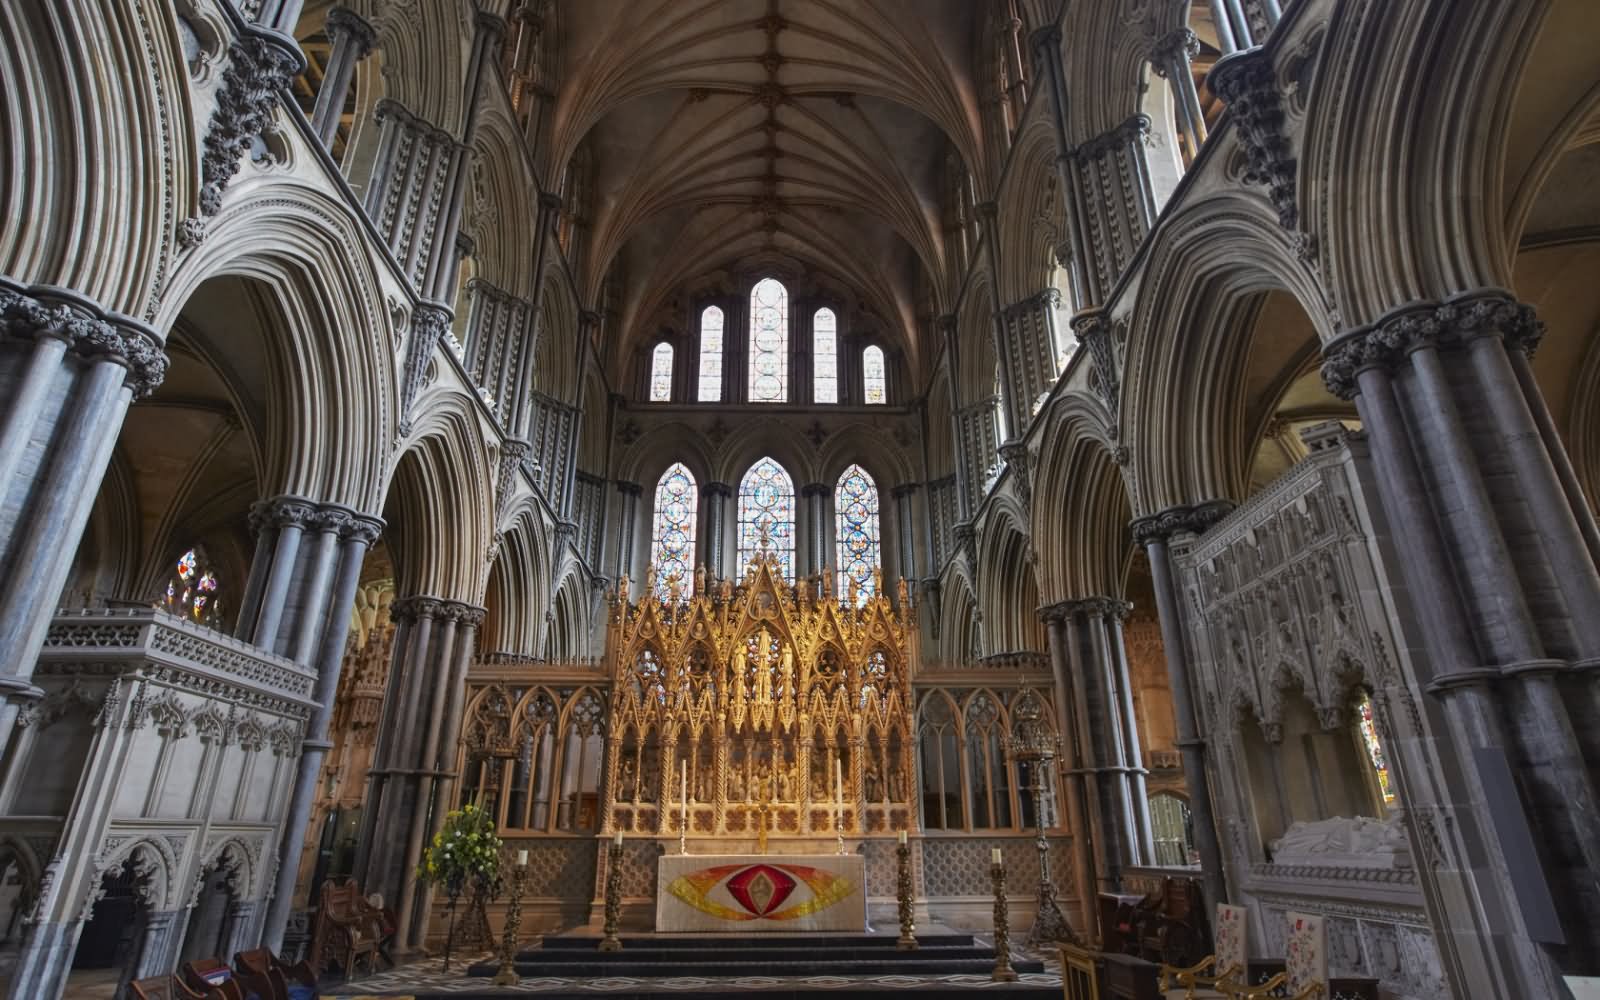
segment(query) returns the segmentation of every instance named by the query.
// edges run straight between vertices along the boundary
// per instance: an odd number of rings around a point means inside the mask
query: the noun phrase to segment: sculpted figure
[[[864,787],[866,800],[873,803],[881,801],[883,789],[877,765],[872,763],[868,768],[864,776]]]
[[[635,800],[636,784],[636,767],[633,758],[625,758],[622,762],[619,793],[617,797],[619,801],[626,801],[630,802]]]
[[[899,767],[895,767],[890,770],[889,783],[889,792],[891,801],[900,802],[906,801],[904,782],[904,771]]]
[[[1326,820],[1296,822],[1277,840],[1270,845],[1274,862],[1280,862],[1313,855],[1326,862],[1328,856],[1339,856],[1348,861],[1353,858],[1366,858],[1370,864],[1394,864],[1397,856],[1405,856],[1409,853],[1399,812],[1386,820],[1364,817],[1334,817]]]

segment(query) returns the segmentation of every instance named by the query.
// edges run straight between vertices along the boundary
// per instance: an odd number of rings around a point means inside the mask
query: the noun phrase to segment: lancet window
[[[1028,773],[1006,754],[1006,739],[1011,730],[1018,693],[997,690],[951,691],[936,689],[927,692],[920,702],[917,727],[919,779],[923,827],[932,830],[1030,829],[1037,820]],[[1044,812],[1047,827],[1059,827],[1063,809],[1052,783],[1045,782],[1051,796]],[[1049,719],[1053,711],[1038,691],[1028,695],[1039,700],[1042,717]]]
[[[786,288],[775,279],[767,278],[755,284],[750,299],[750,334],[748,398],[750,402],[786,402],[788,397],[788,294]]]
[[[837,321],[835,313],[831,309],[821,308],[815,313],[813,319],[813,402],[834,404],[839,401],[837,363]]]
[[[872,345],[864,349],[862,357],[863,385],[863,399],[866,404],[871,405],[883,404],[887,402],[887,380],[885,355],[881,347]]]
[[[795,540],[795,501],[793,481],[783,467],[770,457],[764,457],[752,466],[741,481],[738,500],[738,574],[744,576],[765,535],[768,545],[777,558],[784,578],[792,581]]]
[[[700,331],[700,347],[697,398],[699,402],[716,402],[721,400],[724,344],[724,311],[716,306],[708,306],[701,312]]]
[[[184,616],[201,623],[211,625],[221,620],[220,585],[205,556],[203,549],[196,547],[187,550],[176,560],[163,597],[164,609],[171,613]]]
[[[696,520],[698,491],[694,477],[681,461],[668,468],[658,482],[655,494],[651,561],[655,567],[655,577],[658,594],[664,596],[675,579],[682,594],[692,593],[694,571]]]
[[[875,569],[881,566],[879,495],[871,477],[858,465],[851,465],[840,477],[835,492],[837,561],[840,593],[848,595],[854,585],[859,604],[875,593]]]
[[[1362,744],[1373,770],[1379,799],[1385,807],[1393,806],[1396,796],[1387,756],[1377,730],[1374,707],[1370,696],[1363,690],[1355,703],[1355,722]]]
[[[650,402],[667,402],[671,400],[673,371],[674,351],[672,345],[666,342],[661,342],[653,350],[649,396]]]

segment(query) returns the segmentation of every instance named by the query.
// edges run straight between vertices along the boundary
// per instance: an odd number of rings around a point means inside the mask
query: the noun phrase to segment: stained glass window
[[[674,350],[670,343],[662,342],[653,351],[649,398],[651,402],[667,402],[671,400]]]
[[[700,326],[700,348],[697,399],[702,402],[716,402],[721,400],[723,351],[724,313],[719,307],[709,306],[702,312]]]
[[[837,319],[832,309],[822,308],[815,313],[813,323],[814,403],[838,403],[837,356]]]
[[[1363,691],[1356,705],[1357,726],[1366,752],[1376,775],[1378,787],[1384,805],[1392,804],[1396,797],[1386,753],[1381,743],[1375,722],[1374,707],[1369,695]]]
[[[656,588],[659,596],[665,596],[674,577],[678,582],[681,595],[692,594],[696,511],[698,494],[694,477],[681,462],[667,469],[658,482],[654,504],[654,528],[650,559],[656,568]]]
[[[783,467],[769,457],[764,457],[752,466],[741,480],[738,503],[738,572],[742,578],[759,547],[764,528],[771,548],[777,556],[785,578],[793,579],[795,500],[793,482]]]
[[[220,622],[221,606],[219,599],[219,583],[215,575],[207,565],[203,551],[197,548],[190,548],[180,555],[176,562],[163,596],[163,607],[170,613],[189,617],[204,624],[210,625]]]
[[[788,295],[784,286],[775,279],[767,278],[757,283],[752,290],[750,304],[749,402],[785,402],[787,398],[788,326]]]
[[[859,601],[863,602],[874,593],[873,570],[880,565],[880,525],[878,492],[870,476],[858,465],[851,465],[841,476],[835,490],[837,559],[839,594],[848,595],[851,582],[856,584]]]
[[[863,353],[864,402],[868,404],[882,404],[887,402],[885,355],[880,347],[874,345],[866,348]]]

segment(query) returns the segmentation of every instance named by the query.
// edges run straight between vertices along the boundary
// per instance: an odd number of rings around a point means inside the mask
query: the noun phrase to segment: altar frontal
[[[658,862],[656,925],[657,932],[706,931],[768,932],[779,931],[863,931],[866,925],[865,862],[860,855],[726,856],[665,855]]]

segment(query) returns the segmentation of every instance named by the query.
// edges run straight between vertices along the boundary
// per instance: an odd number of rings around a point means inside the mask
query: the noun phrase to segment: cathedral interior
[[[145,996],[136,983],[255,948],[315,959],[340,886],[386,915],[386,957],[403,965],[459,940],[659,931],[677,855],[769,856],[852,873],[705,888],[691,917],[823,921],[848,890],[870,927],[894,935],[898,920],[996,938],[1006,907],[1017,946],[1177,966],[1228,947],[1280,965],[1309,916],[1327,970],[1393,1000],[1536,1000],[1574,996],[1600,969],[1600,67],[1590,0],[0,0],[0,996]],[[466,805],[488,815],[518,889],[465,903],[423,876],[437,834]]]

